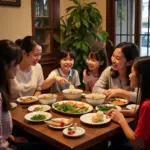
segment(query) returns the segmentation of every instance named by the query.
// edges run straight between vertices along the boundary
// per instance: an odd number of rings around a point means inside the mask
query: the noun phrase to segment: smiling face
[[[138,80],[134,66],[132,66],[130,76],[129,74],[130,86],[131,88],[135,88],[138,87]]]
[[[61,69],[64,73],[68,73],[73,66],[74,64],[74,59],[70,57],[69,53],[66,57],[61,59],[60,62]]]
[[[100,62],[94,58],[88,57],[86,61],[87,64],[90,71],[94,71],[98,70],[101,63],[102,62]]]
[[[126,68],[127,66],[127,61],[122,52],[121,48],[116,48],[111,58],[112,64],[112,66],[113,70],[118,71],[120,71]]]
[[[34,49],[30,52],[27,54],[28,53],[24,52],[24,57],[26,61],[29,65],[34,65],[32,66],[36,65],[41,58],[42,51],[42,47],[41,46],[37,44],[38,45],[35,45]]]

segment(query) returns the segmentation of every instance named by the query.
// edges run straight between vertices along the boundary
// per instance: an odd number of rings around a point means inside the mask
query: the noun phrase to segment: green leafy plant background
[[[71,0],[74,4],[74,5],[67,8],[66,11],[66,15],[61,17],[60,19],[61,25],[60,23],[61,29],[61,38],[54,34],[54,38],[56,41],[61,43],[61,49],[66,49],[64,50],[71,49],[75,54],[76,58],[75,63],[75,67],[78,71],[80,75],[81,81],[82,79],[82,73],[86,66],[86,58],[90,50],[96,49],[100,47],[101,44],[107,41],[109,41],[112,45],[111,41],[107,39],[109,35],[107,32],[103,31],[101,26],[102,22],[102,17],[99,10],[95,7],[93,6],[96,5],[96,2],[88,2],[88,0]],[[94,45],[93,42],[99,43],[95,48],[95,43]]]

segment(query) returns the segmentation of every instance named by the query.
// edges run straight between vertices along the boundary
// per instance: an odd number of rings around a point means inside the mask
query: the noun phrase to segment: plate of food
[[[121,109],[121,107],[117,105],[111,104],[103,104],[99,105],[95,107],[96,111],[101,111],[106,112],[110,110],[111,109],[116,109],[120,111]]]
[[[35,122],[42,122],[47,120],[51,118],[52,116],[50,113],[46,112],[39,111],[37,112],[31,112],[27,114],[26,114],[24,118],[28,121]]]
[[[60,101],[53,104],[52,103],[52,108],[57,111],[65,114],[75,115],[79,115],[87,113],[92,111],[93,109],[94,108],[90,105],[86,103],[77,101],[73,101],[69,100],[70,101]]]
[[[71,126],[73,122],[73,118],[54,118],[49,121],[45,121],[48,125],[50,127],[56,129],[62,129],[67,128]]]
[[[17,99],[17,103],[18,102],[22,104],[28,104],[33,103],[37,101],[38,101],[38,97],[34,96],[23,96],[25,97],[21,97]]]
[[[51,107],[48,105],[33,105],[29,107],[28,106],[28,111],[32,112],[33,111],[43,111],[44,112],[50,110]]]
[[[17,106],[17,104],[13,102],[10,102],[10,109],[16,108]]]
[[[86,123],[84,124],[95,125],[100,125],[105,124],[111,121],[112,120],[108,117],[106,117],[106,115],[101,111],[96,112],[98,113],[91,113],[85,114],[80,117],[81,122]]]
[[[112,104],[116,105],[121,106],[127,105],[129,102],[127,99],[119,98],[111,98],[109,102]]]
[[[69,137],[77,137],[81,136],[85,134],[85,129],[80,127],[76,127],[72,126],[74,127],[65,128],[63,131],[63,134]]]
[[[137,109],[139,108],[139,105],[137,104],[130,104],[125,107],[130,110]]]

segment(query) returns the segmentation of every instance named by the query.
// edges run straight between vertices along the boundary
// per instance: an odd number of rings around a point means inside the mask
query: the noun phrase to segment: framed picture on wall
[[[21,0],[0,0],[0,5],[14,6],[19,7],[21,6]]]

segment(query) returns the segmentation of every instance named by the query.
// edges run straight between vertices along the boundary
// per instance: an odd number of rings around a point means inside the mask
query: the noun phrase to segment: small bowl
[[[87,102],[92,105],[95,106],[99,105],[104,103],[106,96],[103,94],[94,93],[90,94],[87,94],[85,97]]]
[[[42,104],[47,104],[45,105],[50,104],[51,104],[55,102],[56,102],[57,96],[56,94],[42,94],[38,96],[39,102]]]
[[[72,100],[76,100],[80,99],[83,92],[83,90],[79,89],[66,89],[62,91],[65,98],[68,99]]]

